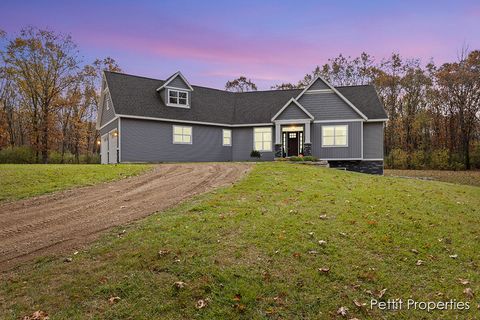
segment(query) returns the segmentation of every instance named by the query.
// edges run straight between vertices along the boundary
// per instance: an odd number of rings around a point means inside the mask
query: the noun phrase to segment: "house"
[[[384,126],[387,116],[373,86],[368,85],[335,87],[320,77],[315,78],[305,89],[257,91],[239,93],[191,85],[179,71],[165,80],[154,79],[114,72],[104,72],[100,109],[98,113],[97,126],[101,136],[101,163],[221,161],[242,161],[251,160],[251,150],[259,150],[262,161],[301,155],[312,155],[329,163],[330,167],[340,167],[355,171],[383,174],[383,146]]]

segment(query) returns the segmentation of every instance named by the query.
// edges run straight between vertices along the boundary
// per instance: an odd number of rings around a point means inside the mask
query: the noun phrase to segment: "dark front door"
[[[287,135],[287,139],[288,155],[286,156],[298,156],[299,154],[298,150],[299,146],[299,136],[298,132],[288,132]]]

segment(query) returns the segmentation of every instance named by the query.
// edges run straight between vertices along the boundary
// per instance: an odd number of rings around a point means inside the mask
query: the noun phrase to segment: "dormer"
[[[180,72],[176,72],[176,73],[169,77],[161,87],[157,88],[157,91],[160,95],[166,106],[171,107],[186,108],[190,108],[192,99],[191,100],[191,96],[193,91],[192,87],[186,79]]]

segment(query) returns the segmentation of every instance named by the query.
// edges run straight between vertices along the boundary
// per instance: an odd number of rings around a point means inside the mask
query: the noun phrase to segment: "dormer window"
[[[167,105],[169,106],[178,107],[189,108],[188,97],[189,92],[187,91],[183,91],[171,89],[168,89],[168,101]]]

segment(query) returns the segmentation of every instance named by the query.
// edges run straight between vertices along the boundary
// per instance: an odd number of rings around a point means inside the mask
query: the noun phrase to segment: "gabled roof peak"
[[[168,84],[176,78],[179,77],[183,80],[190,90],[193,91],[194,89],[180,71],[177,71],[177,72],[170,76],[161,87],[160,87],[155,90],[159,91],[168,86]]]

